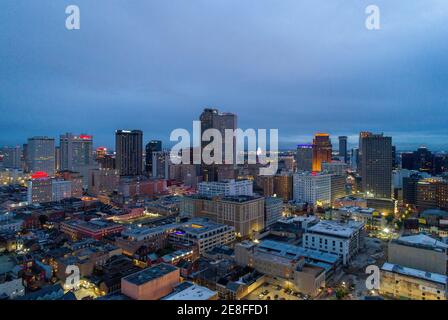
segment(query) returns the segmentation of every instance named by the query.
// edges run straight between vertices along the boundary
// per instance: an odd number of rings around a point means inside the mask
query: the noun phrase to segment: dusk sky
[[[359,131],[363,130],[386,133],[400,149],[409,149],[424,144],[435,150],[448,150],[448,0],[409,0],[405,1],[375,0],[133,0],[1,0],[0,23],[0,146],[24,143],[28,137],[39,135],[58,136],[65,132],[93,134],[95,145],[114,146],[114,130],[119,129],[140,129],[144,131],[144,140],[158,139],[168,142],[170,132],[177,127],[191,130],[193,120],[197,120],[204,106],[237,113],[239,128],[279,128],[280,147],[292,147],[298,143],[309,142],[315,132],[329,132],[337,146],[337,135],[348,135],[351,143],[356,143]],[[78,5],[81,11],[81,30],[68,31],[65,27],[65,8],[72,3]],[[378,5],[381,11],[381,30],[370,31],[365,28],[365,8],[370,4]]]

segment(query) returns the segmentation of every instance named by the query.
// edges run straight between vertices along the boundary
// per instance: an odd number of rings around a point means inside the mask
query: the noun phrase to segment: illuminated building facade
[[[135,300],[157,300],[173,292],[173,289],[180,283],[180,270],[172,265],[162,263],[160,264],[143,270],[125,277],[121,279],[121,292],[125,295]]]
[[[238,237],[243,238],[253,238],[260,231],[264,229],[264,198],[255,196],[240,196],[212,198],[198,195],[187,196],[182,199],[180,211],[182,215],[186,216],[195,217],[207,218],[215,222],[225,224],[234,227]]]
[[[31,179],[28,183],[27,195],[27,199],[29,204],[40,203],[57,202],[67,198],[72,198],[72,183],[73,182],[55,178],[51,178],[44,172],[38,172],[33,174]]]
[[[55,142],[53,138],[45,137],[34,137],[28,139],[26,157],[27,169],[31,172],[45,172],[51,177],[55,175]]]
[[[197,219],[192,219],[185,223],[178,225],[169,235],[169,241],[175,245],[193,246],[197,248],[199,254],[206,252],[218,246],[230,244],[235,241],[235,228],[224,224],[217,223],[203,219],[195,218]]]
[[[416,186],[416,204],[418,209],[422,211],[427,209],[434,208],[440,208],[448,211],[448,180],[430,178],[419,180]]]
[[[331,204],[331,180],[332,174],[321,173],[313,172],[301,172],[294,174],[293,181],[294,181],[293,186],[294,200],[301,202],[306,202],[312,205],[324,207],[329,207]]]
[[[380,294],[399,299],[426,300],[447,300],[447,278],[445,275],[428,272],[421,270],[406,267],[399,265],[386,262],[381,269],[380,289]]]
[[[236,180],[232,179],[228,180],[209,182],[202,182],[198,184],[198,193],[202,195],[211,197],[216,196],[237,196],[241,195],[252,196],[253,194],[253,181],[249,180]]]
[[[281,198],[286,202],[292,199],[293,189],[293,175],[287,172],[283,172],[274,176],[274,193],[277,197]]]
[[[313,146],[313,152],[312,171],[320,172],[322,170],[321,167],[322,162],[331,162],[332,156],[332,146],[329,134],[323,133],[318,133],[314,135]]]
[[[74,135],[70,133],[67,133],[60,136],[60,158],[61,156],[60,164],[60,170],[68,170],[78,172],[84,171],[83,168],[90,166],[93,162],[93,137],[89,135],[83,134],[78,135]]]

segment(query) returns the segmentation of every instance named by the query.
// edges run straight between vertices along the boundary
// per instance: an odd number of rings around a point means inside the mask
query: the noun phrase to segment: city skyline
[[[81,30],[67,31],[64,25],[66,4],[44,0],[37,3],[6,1],[0,16],[4,32],[0,32],[0,39],[5,45],[0,56],[0,105],[2,134],[0,145],[15,145],[24,143],[28,137],[45,135],[57,138],[63,132],[89,132],[95,136],[95,145],[113,147],[115,129],[141,129],[145,134],[145,141],[159,139],[167,145],[170,131],[177,128],[188,128],[206,106],[238,114],[240,128],[278,128],[280,148],[290,149],[301,143],[310,143],[315,132],[328,132],[334,138],[347,134],[350,147],[356,142],[360,131],[382,132],[393,137],[393,142],[400,150],[413,150],[422,144],[435,151],[448,149],[448,132],[444,115],[448,65],[443,55],[447,46],[445,39],[447,28],[448,5],[444,1],[407,2],[406,6],[381,0],[376,3],[381,9],[381,30],[371,31],[364,27],[366,1],[360,1],[349,7],[338,1],[327,3],[320,1],[285,1],[280,4],[267,1],[242,3],[228,0],[224,1],[167,4],[161,1],[135,1],[131,8],[117,1],[109,1],[99,10],[97,5],[83,0],[76,1],[81,9]]]

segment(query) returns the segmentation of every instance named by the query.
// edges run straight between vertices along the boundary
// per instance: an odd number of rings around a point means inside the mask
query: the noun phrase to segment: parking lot
[[[243,299],[246,300],[305,300],[307,297],[306,296],[289,291],[285,292],[285,288],[283,288],[274,284],[265,283]]]

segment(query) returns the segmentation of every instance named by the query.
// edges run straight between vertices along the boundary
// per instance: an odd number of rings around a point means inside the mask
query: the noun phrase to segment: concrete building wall
[[[447,274],[447,254],[443,251],[437,251],[421,248],[403,245],[394,242],[390,242],[388,248],[388,262],[412,268],[440,274]]]

